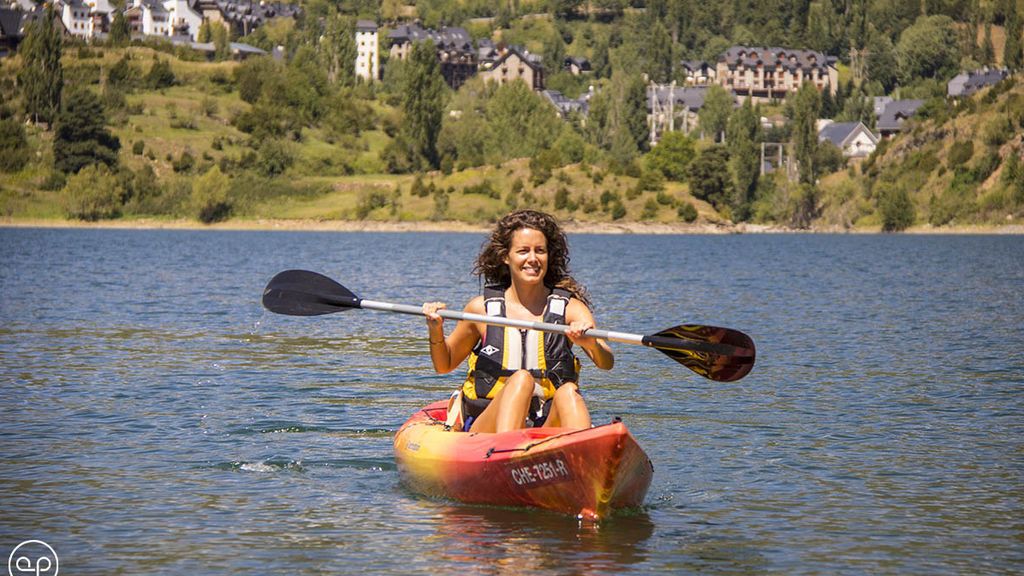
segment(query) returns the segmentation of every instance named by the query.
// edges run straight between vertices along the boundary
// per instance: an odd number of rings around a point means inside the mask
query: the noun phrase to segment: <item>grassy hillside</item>
[[[1024,86],[1011,80],[985,90],[967,100],[946,105],[930,104],[923,111],[922,117],[912,120],[909,131],[890,141],[886,141],[862,164],[822,179],[823,207],[819,223],[824,226],[863,228],[876,228],[882,224],[882,216],[877,208],[881,197],[893,191],[905,191],[913,203],[915,226],[938,226],[976,224],[996,225],[1019,221],[1024,215],[1024,172],[1019,168],[1024,147],[1021,126],[1024,121]]]
[[[126,48],[65,49],[64,61],[66,82],[88,86],[106,100],[112,97],[102,89],[111,68],[127,54],[137,82],[108,113],[110,128],[119,139],[122,176],[132,181],[120,218],[195,219],[194,181],[216,165],[229,178],[229,217],[238,221],[261,219],[407,221],[450,220],[478,224],[489,221],[516,205],[547,209],[562,218],[582,222],[677,222],[727,223],[711,205],[692,196],[689,185],[651,177],[642,158],[630,169],[611,171],[604,155],[587,153],[584,161],[544,171],[524,158],[444,174],[388,175],[382,153],[392,140],[401,116],[392,99],[366,88],[357,96],[374,118],[369,129],[339,135],[321,124],[303,127],[300,134],[275,140],[276,151],[291,160],[282,173],[267,172],[265,151],[253,147],[251,135],[237,129],[235,120],[253,108],[241,98],[235,75],[240,63],[195,61],[142,46]],[[820,179],[814,228],[876,230],[884,223],[879,202],[896,191],[905,191],[913,205],[913,225],[1001,224],[1024,217],[1024,198],[1019,169],[1009,160],[1022,151],[1020,128],[1024,119],[1024,87],[1008,82],[954,106],[932,101],[905,134],[883,144],[872,158]],[[66,218],[67,194],[62,176],[53,172],[52,132],[29,124],[26,129],[30,161],[23,168],[0,179],[0,216],[13,220]],[[758,200],[761,214],[783,214],[799,191],[779,173],[762,189],[770,191]],[[538,44],[555,27],[541,18],[517,23],[504,34],[528,45]],[[145,75],[157,60],[169,61],[176,83],[160,90],[146,88]],[[576,22],[570,52],[581,53],[594,24]],[[20,63],[17,57],[0,61],[0,81],[10,83]],[[698,151],[710,144],[698,141]]]

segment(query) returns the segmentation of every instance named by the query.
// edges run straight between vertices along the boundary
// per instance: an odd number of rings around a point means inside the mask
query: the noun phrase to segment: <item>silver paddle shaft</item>
[[[438,311],[438,315],[444,318],[460,320],[546,332],[566,334],[569,330],[568,326],[564,325],[475,314],[452,310],[443,309]],[[421,307],[368,300],[359,300],[360,308],[394,312],[412,315],[426,316]],[[638,344],[643,344],[644,335],[595,329],[586,330],[587,336],[611,341]]]

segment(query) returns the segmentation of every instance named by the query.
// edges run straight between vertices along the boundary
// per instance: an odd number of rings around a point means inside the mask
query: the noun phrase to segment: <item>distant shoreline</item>
[[[0,219],[0,228],[67,228],[149,230],[293,231],[342,232],[429,232],[482,233],[490,230],[490,225],[475,225],[457,221],[419,221],[411,222],[287,219],[234,220],[208,225],[186,219],[172,220],[150,219],[110,220],[96,222],[50,219],[5,219]],[[651,235],[687,234],[694,235],[749,234],[882,234],[879,229],[856,229],[828,228],[801,230],[779,226],[741,223],[736,225],[704,223],[699,224],[624,222],[581,222],[569,220],[562,223],[567,233],[590,234],[628,234]],[[1024,235],[1024,224],[979,225],[944,227],[915,226],[900,233],[904,234],[964,235]]]

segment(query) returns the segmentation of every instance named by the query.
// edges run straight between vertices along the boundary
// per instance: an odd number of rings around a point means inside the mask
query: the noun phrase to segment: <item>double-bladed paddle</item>
[[[694,372],[712,380],[726,382],[738,380],[748,374],[755,362],[755,347],[750,337],[739,331],[720,327],[684,324],[647,335],[592,329],[585,333],[590,336],[611,341],[643,345],[657,349]],[[425,316],[421,307],[362,299],[334,280],[319,273],[302,270],[286,270],[271,279],[264,291],[262,300],[264,307],[275,313],[299,316],[315,316],[359,308]],[[445,318],[565,334],[569,328],[564,325],[480,315],[452,310],[442,309],[437,313]]]

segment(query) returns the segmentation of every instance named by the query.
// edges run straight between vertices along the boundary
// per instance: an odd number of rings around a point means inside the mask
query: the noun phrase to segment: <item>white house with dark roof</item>
[[[949,97],[957,98],[969,96],[985,87],[994,85],[1007,78],[1010,74],[1008,70],[1004,68],[1000,69],[990,69],[986,68],[981,70],[962,72],[948,82],[947,87],[947,93]]]
[[[61,20],[70,35],[86,38],[91,38],[93,34],[94,26],[90,15],[91,9],[83,0],[59,0],[58,4]]]
[[[172,33],[170,14],[163,4],[155,0],[133,0],[133,4],[123,12],[133,34],[148,36],[161,36],[170,37]]]
[[[575,76],[578,76],[592,72],[592,67],[590,62],[588,59],[581,57],[570,56],[565,58],[563,68]]]
[[[715,83],[716,71],[715,66],[703,61],[681,61],[680,68],[685,75],[685,84],[692,86],[705,86]]]
[[[168,14],[170,30],[169,35],[175,37],[186,36],[191,40],[195,42],[198,38],[199,29],[203,21],[202,15],[194,8],[190,0],[164,0],[163,5]]]
[[[408,58],[415,44],[428,40],[433,41],[440,65],[441,73],[448,85],[454,90],[458,88],[477,72],[478,56],[471,37],[465,29],[457,27],[442,27],[440,31],[425,29],[415,24],[410,25],[401,25],[388,33],[389,53],[392,59],[404,60]]]
[[[890,137],[902,131],[907,120],[914,116],[918,109],[924,104],[924,100],[893,100],[885,104],[877,118],[876,124],[876,128],[882,137]]]
[[[834,96],[838,87],[838,71],[835,58],[816,51],[773,47],[733,46],[719,57],[715,71],[717,83],[738,96],[746,96],[760,100],[780,99],[809,82],[821,91],[827,90]]]
[[[862,158],[872,154],[881,139],[876,135],[861,122],[833,122],[829,120],[824,120],[819,124],[818,135],[819,142],[830,142],[842,151],[843,156],[847,158]]]
[[[379,77],[379,53],[378,30],[376,22],[368,20],[358,20],[356,24],[355,41],[357,53],[355,65],[355,73],[357,77],[361,77],[368,81],[376,81]]]
[[[24,32],[22,24],[22,11],[12,8],[0,7],[0,58],[5,57],[16,52],[19,44],[22,40],[24,36]]]

